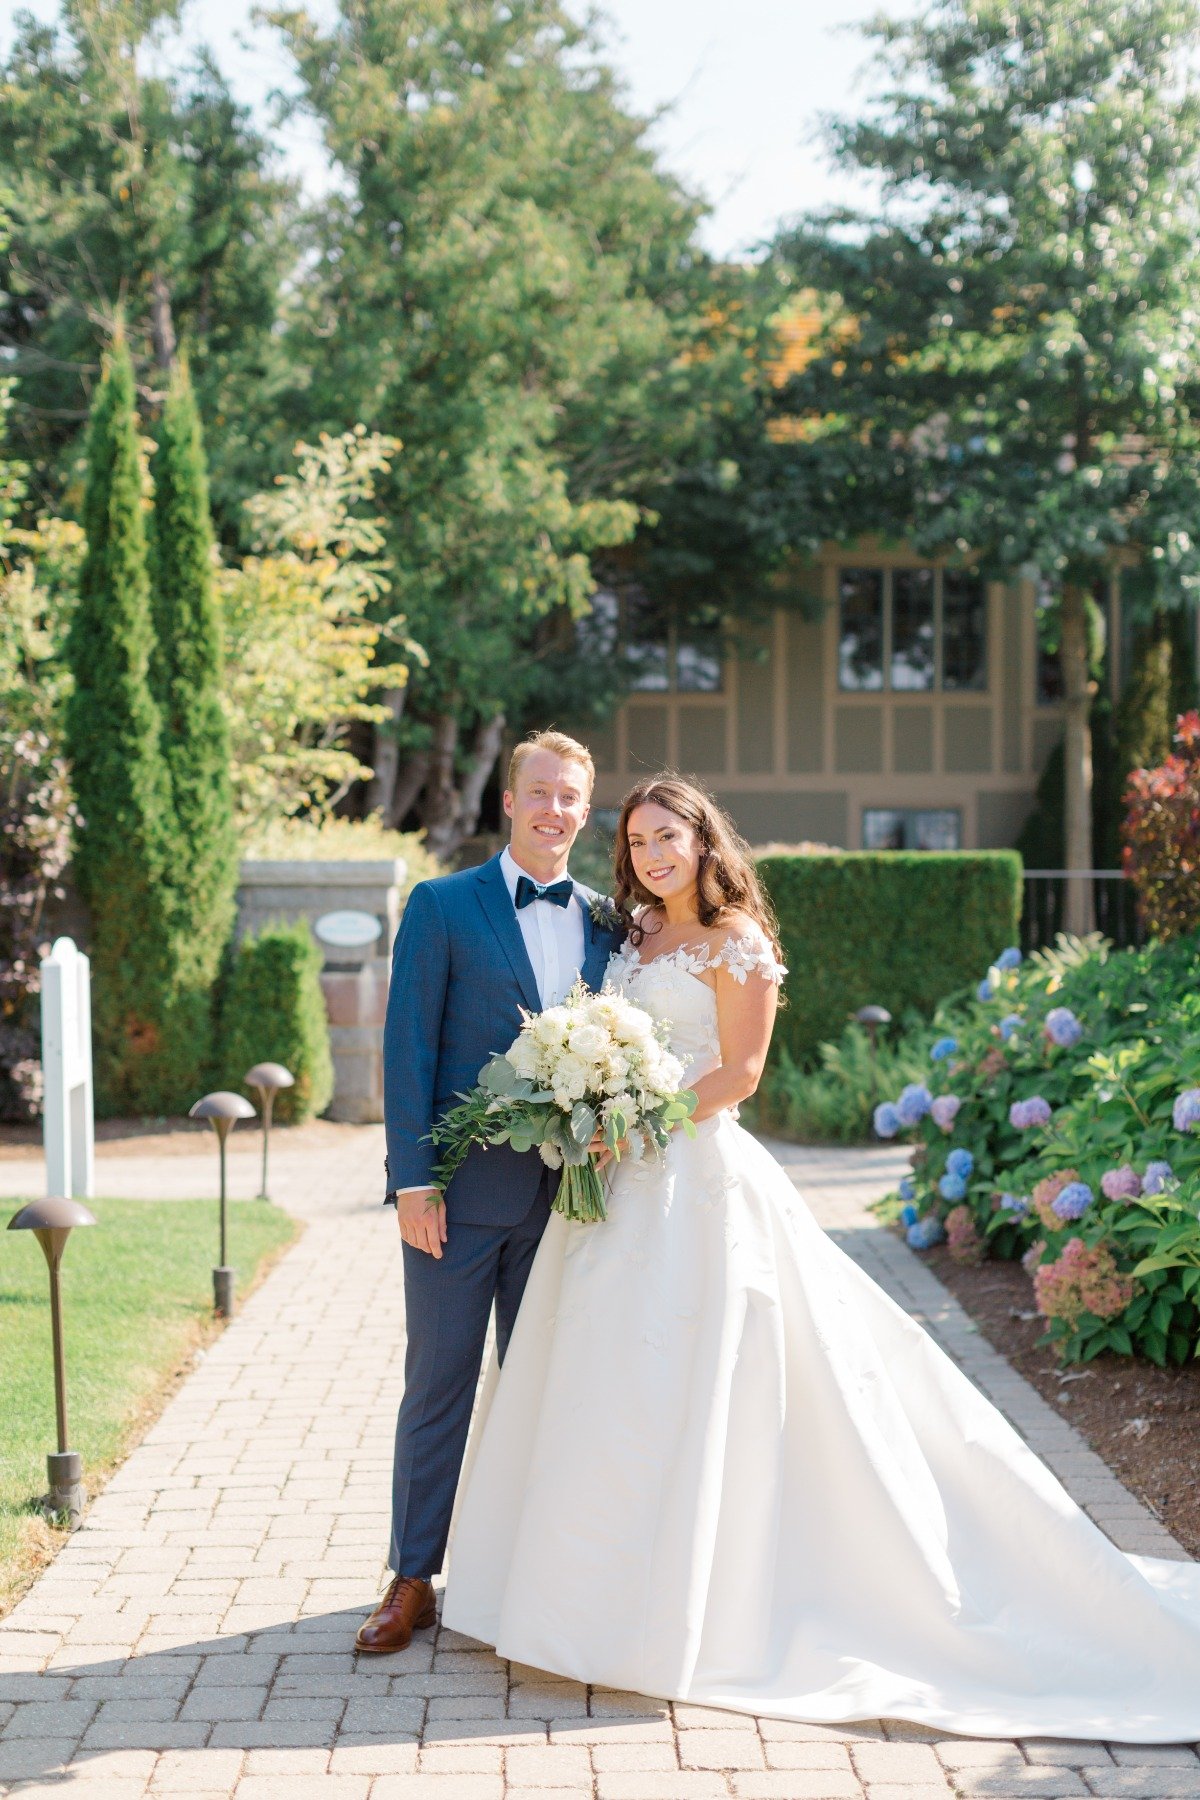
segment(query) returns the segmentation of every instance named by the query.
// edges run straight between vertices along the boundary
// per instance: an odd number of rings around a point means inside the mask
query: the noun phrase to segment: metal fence
[[[1138,916],[1132,885],[1120,870],[1093,870],[1073,873],[1072,879],[1085,878],[1091,883],[1095,926],[1119,948],[1144,943],[1146,934]],[[1064,870],[1026,870],[1024,874],[1024,901],[1021,924],[1021,947],[1025,952],[1052,944],[1057,933],[1063,929],[1068,872]]]

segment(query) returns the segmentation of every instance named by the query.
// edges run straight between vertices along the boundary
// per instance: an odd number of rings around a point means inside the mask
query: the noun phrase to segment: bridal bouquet
[[[435,1182],[444,1189],[472,1146],[507,1143],[520,1152],[537,1147],[545,1164],[564,1171],[553,1206],[568,1219],[590,1221],[606,1218],[602,1181],[589,1147],[598,1133],[618,1160],[623,1151],[639,1161],[651,1146],[661,1150],[676,1125],[694,1136],[695,1095],[683,1089],[684,1065],[666,1048],[666,1027],[616,991],[591,992],[578,981],[562,1003],[537,1014],[526,1014],[519,1035],[504,1053],[495,1055],[481,1071],[478,1086],[436,1124],[429,1136],[444,1152],[434,1171]]]

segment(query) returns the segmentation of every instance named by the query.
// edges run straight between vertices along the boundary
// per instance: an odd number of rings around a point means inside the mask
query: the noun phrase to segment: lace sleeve
[[[748,974],[753,973],[777,985],[781,984],[788,971],[776,955],[771,943],[758,927],[747,925],[736,934],[728,937],[712,960],[712,967],[724,966],[738,983],[744,985]]]

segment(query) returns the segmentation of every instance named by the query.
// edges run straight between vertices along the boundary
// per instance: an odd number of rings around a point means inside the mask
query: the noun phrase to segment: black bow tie
[[[518,878],[515,895],[515,908],[520,910],[535,900],[546,900],[562,909],[567,907],[573,895],[573,882],[568,878],[549,885],[539,885],[522,873]]]

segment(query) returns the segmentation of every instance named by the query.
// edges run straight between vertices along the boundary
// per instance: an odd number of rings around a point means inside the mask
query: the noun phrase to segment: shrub
[[[1066,1360],[1085,1359],[1103,1350],[1143,1354],[1158,1364],[1183,1362],[1200,1348],[1200,1107],[1188,1099],[1200,1086],[1200,940],[1194,937],[1117,953],[1097,937],[1067,940],[1015,967],[990,969],[983,985],[988,997],[958,997],[938,1010],[934,1024],[956,1041],[954,1054],[930,1061],[926,1076],[935,1096],[915,1129],[914,1171],[901,1198],[961,1243],[969,1243],[968,1217],[986,1255],[1023,1260],[1053,1340]],[[890,1095],[882,1122],[893,1136],[901,1129],[900,1100]],[[960,1103],[948,1113],[939,1103],[950,1096]]]
[[[319,978],[323,958],[306,921],[269,925],[255,936],[245,937],[235,951],[222,1006],[220,1041],[225,1087],[241,1091],[246,1071],[260,1060],[282,1062],[295,1077],[295,1086],[277,1094],[274,1116],[283,1122],[300,1122],[325,1110],[333,1093],[333,1071],[326,1014]]]
[[[1200,713],[1193,711],[1178,718],[1174,739],[1176,748],[1158,768],[1134,770],[1126,788],[1127,813],[1123,830],[1123,863],[1137,893],[1139,913],[1150,935],[1164,940],[1178,936],[1200,928],[1200,766]]]
[[[852,852],[811,856],[767,856],[757,866],[777,912],[784,957],[789,966],[786,1009],[780,1013],[775,1042],[800,1066],[813,1066],[820,1042],[839,1037],[850,1015],[866,1003],[882,1003],[897,1017],[912,1007],[928,1015],[943,996],[961,986],[1017,935],[1021,893],[1021,863],[1013,852],[947,853]]]
[[[866,1030],[852,1022],[836,1040],[818,1045],[819,1066],[813,1071],[800,1067],[784,1046],[772,1058],[755,1098],[754,1121],[764,1129],[805,1142],[863,1143],[870,1140],[872,1112],[881,1096],[921,1077],[928,1067],[928,1046],[934,1034],[915,1011],[906,1016],[906,1027],[894,1041],[880,1034],[874,1059]]]
[[[401,890],[403,900],[418,882],[446,873],[443,864],[426,848],[423,832],[399,832],[385,827],[377,813],[360,820],[324,814],[305,818],[278,818],[254,833],[244,847],[243,854],[249,858],[326,861],[403,859],[406,866]]]

